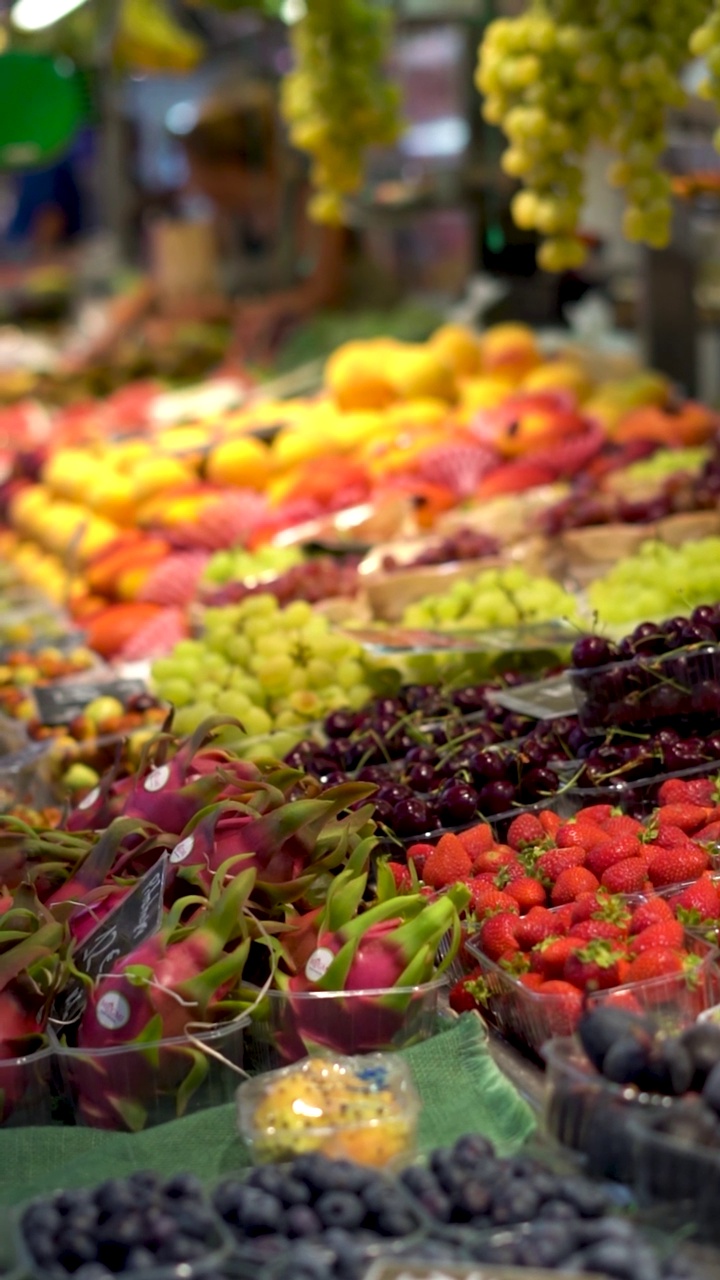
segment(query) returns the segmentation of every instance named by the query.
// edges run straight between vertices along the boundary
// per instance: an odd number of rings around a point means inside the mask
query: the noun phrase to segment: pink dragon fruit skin
[[[125,899],[132,890],[133,886],[125,887],[107,888],[97,901],[83,905],[76,910],[69,919],[68,926],[71,937],[77,945],[81,945],[94,931]]]

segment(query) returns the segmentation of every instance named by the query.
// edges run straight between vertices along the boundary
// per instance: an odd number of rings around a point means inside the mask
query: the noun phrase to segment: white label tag
[[[178,844],[170,854],[169,861],[172,864],[177,864],[183,862],[190,854],[194,847],[194,836],[192,835],[177,843]]]
[[[305,976],[311,981],[318,981],[324,976],[335,957],[333,952],[328,948],[318,948],[312,954],[306,963]]]
[[[99,999],[96,1009],[97,1019],[101,1026],[110,1030],[120,1029],[126,1025],[130,1017],[130,1007],[126,998],[118,992],[108,992]]]
[[[164,788],[170,776],[170,768],[166,764],[153,770],[146,779],[144,785],[144,789],[148,792],[158,792]]]
[[[78,804],[78,809],[84,811],[92,807],[98,799],[100,795],[100,788],[95,786]]]

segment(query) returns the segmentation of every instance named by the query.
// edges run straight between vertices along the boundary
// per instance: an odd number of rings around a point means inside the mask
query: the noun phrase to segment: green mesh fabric
[[[234,1106],[226,1105],[194,1114],[136,1134],[117,1133],[85,1128],[35,1127],[0,1129],[0,1205],[11,1205],[56,1188],[93,1185],[107,1177],[126,1175],[135,1170],[153,1168],[164,1174],[189,1169],[209,1183],[248,1165],[248,1155],[236,1133]],[[464,1133],[479,1132],[490,1138],[504,1155],[519,1149],[534,1130],[533,1112],[492,1061],[483,1024],[475,1014],[466,1014],[432,1038],[403,1052],[411,1069],[423,1103],[419,1137],[421,1151],[449,1144]]]

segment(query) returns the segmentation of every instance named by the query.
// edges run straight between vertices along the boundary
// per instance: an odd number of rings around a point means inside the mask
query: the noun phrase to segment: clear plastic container
[[[595,1069],[574,1037],[563,1037],[548,1041],[541,1052],[546,1066],[543,1118],[546,1131],[564,1146],[584,1155],[587,1173],[631,1184],[634,1173],[633,1153],[628,1131],[628,1118],[635,1108],[645,1108],[652,1112],[672,1106],[674,1100],[640,1092],[636,1087],[614,1084]]]
[[[555,1037],[572,1035],[581,1012],[583,1002],[570,1003],[564,995],[543,995],[526,987],[483,953],[478,935],[467,943],[467,950],[474,957],[482,972],[487,986],[487,993],[483,1002],[483,1012],[502,1034],[539,1054],[545,1043]],[[585,994],[584,1001],[585,1008],[593,1008],[606,1003],[616,1003],[649,1012],[660,1019],[666,1029],[680,1029],[693,1023],[701,1012],[720,1001],[720,971],[718,950],[706,942],[686,933],[687,950],[702,957],[690,984],[684,975],[658,978]]]
[[[46,742],[26,746],[23,750],[0,757],[0,813],[8,811],[13,805],[18,804],[38,809],[56,803],[59,797],[53,783],[51,757]]]
[[[703,710],[701,685],[705,682],[716,682],[720,677],[720,646],[703,644],[652,657],[639,657],[589,669],[571,669],[570,678],[582,727],[586,730],[632,727],[636,728],[649,727],[657,720]]]
[[[253,1073],[294,1063],[308,1056],[335,1054],[345,1056],[401,1049],[431,1036],[435,1032],[441,994],[447,983],[444,976],[424,984],[411,987],[353,991],[321,991],[302,993],[268,991],[252,1014],[246,1035],[246,1067]]]
[[[287,1161],[307,1151],[317,1151],[333,1159],[345,1159],[379,1168],[405,1163],[415,1156],[417,1123],[420,1104],[408,1067],[397,1056],[377,1054],[359,1058],[309,1058],[294,1066],[266,1073],[241,1085],[237,1092],[238,1128],[256,1163]]]
[[[0,1125],[16,1127],[47,1125],[52,1122],[52,1104],[51,1081],[53,1062],[53,1051],[46,1045],[35,1052],[19,1057],[0,1059]]]
[[[139,1131],[192,1112],[232,1102],[239,1077],[233,1066],[243,1068],[247,1016],[242,1017],[212,1030],[199,1032],[195,1038],[228,1061],[222,1062],[185,1037],[165,1040],[154,1044],[126,1045],[93,1051],[62,1047],[57,1052],[65,1089],[72,1101],[76,1124],[105,1129]]]
[[[720,1199],[720,1129],[715,1118],[698,1102],[678,1105],[675,1116],[692,1113],[708,1122],[711,1146],[662,1131],[667,1117],[656,1112],[635,1110],[628,1118],[628,1138],[632,1145],[634,1170],[634,1189],[642,1206],[678,1204],[688,1205],[683,1221],[692,1223],[698,1234],[715,1242],[720,1241],[720,1219],[717,1212]]]
[[[593,787],[585,786],[571,786],[557,795],[557,806],[553,797],[552,804],[561,816],[570,816],[585,806],[608,803],[632,816],[641,818],[652,813],[659,803],[659,790],[667,780],[688,780],[696,778],[713,777],[720,774],[720,761],[713,760],[689,769],[675,772],[663,772],[643,778],[626,781],[617,777]]]

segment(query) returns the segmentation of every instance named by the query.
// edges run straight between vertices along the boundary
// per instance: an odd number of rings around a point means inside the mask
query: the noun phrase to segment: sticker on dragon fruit
[[[120,1029],[126,1025],[130,1017],[130,1006],[128,1000],[119,992],[107,992],[99,1000],[96,1009],[97,1020],[103,1028],[110,1030]]]
[[[168,857],[171,864],[177,864],[182,862],[190,855],[193,850],[195,841],[193,835],[191,835],[178,843],[178,844]]]
[[[100,796],[100,788],[95,786],[78,804],[78,809],[84,811],[91,808],[96,803]]]
[[[307,979],[311,981],[319,981],[324,976],[335,957],[334,953],[328,948],[320,948],[315,950],[307,961],[305,972]]]
[[[145,781],[144,788],[147,792],[155,793],[163,789],[167,783],[170,777],[170,769],[168,765],[162,765],[151,772]]]

